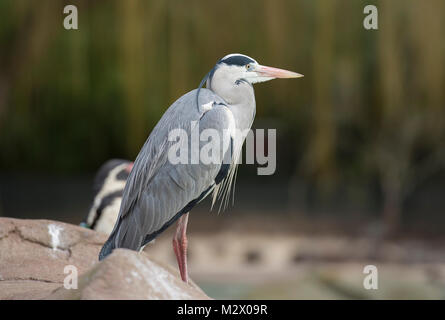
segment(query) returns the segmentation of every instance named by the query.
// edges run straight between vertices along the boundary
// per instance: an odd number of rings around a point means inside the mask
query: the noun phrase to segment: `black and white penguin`
[[[84,220],[80,225],[106,234],[110,234],[118,217],[122,196],[126,181],[133,166],[133,162],[127,160],[115,159],[111,159],[102,165],[99,169],[95,177],[93,185],[94,197],[94,202],[90,209],[88,214]]]

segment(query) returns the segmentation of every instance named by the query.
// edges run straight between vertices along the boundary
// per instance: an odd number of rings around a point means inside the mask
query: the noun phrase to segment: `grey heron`
[[[99,260],[104,259],[115,248],[124,248],[139,250],[176,221],[178,221],[176,232],[173,239],[173,246],[182,280],[188,283],[187,260],[187,246],[186,229],[190,210],[199,202],[212,193],[213,199],[212,206],[216,199],[227,198],[233,183],[244,138],[240,133],[251,128],[255,116],[256,106],[253,84],[279,78],[299,78],[301,74],[281,69],[261,65],[254,59],[242,54],[229,54],[219,60],[201,82],[198,88],[183,95],[168,108],[150,134],[137,157],[124,189],[119,215],[112,232],[99,254]],[[208,129],[216,130],[227,143],[223,144],[219,157],[220,162],[204,163],[172,163],[167,157],[175,141],[170,141],[168,133],[175,129],[182,129],[189,134],[197,124],[200,133]],[[189,149],[188,160],[200,152],[195,149]],[[200,148],[204,142],[200,141]]]

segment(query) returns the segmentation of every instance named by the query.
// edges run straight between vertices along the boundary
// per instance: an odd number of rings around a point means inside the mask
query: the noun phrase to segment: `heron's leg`
[[[188,243],[186,235],[186,231],[188,220],[188,213],[182,215],[178,221],[176,232],[173,239],[173,248],[177,259],[178,265],[180,271],[181,277],[184,282],[188,282],[187,259],[187,245]]]
[[[175,234],[174,233],[172,244],[173,242],[173,248],[177,261],[179,269],[181,273],[181,278],[182,276],[182,271],[183,267],[182,266],[182,262],[180,254],[180,247],[178,238],[179,232],[179,222],[178,220],[177,228]]]

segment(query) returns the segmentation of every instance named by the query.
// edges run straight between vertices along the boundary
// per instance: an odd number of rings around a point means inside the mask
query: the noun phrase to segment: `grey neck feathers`
[[[198,99],[200,90],[206,83],[206,87],[211,90],[225,101],[227,105],[228,105],[234,116],[237,128],[241,130],[250,129],[256,112],[256,104],[253,86],[245,80],[227,81],[228,79],[223,80],[219,79],[212,82],[216,69],[216,65],[202,80],[197,91],[196,100],[197,107],[199,111],[199,104]]]
[[[226,101],[234,116],[237,128],[242,130],[249,129],[251,127],[256,110],[256,104],[253,86],[249,83],[245,81],[240,81],[239,83],[230,85],[225,85],[216,86],[216,88],[212,85],[210,89]]]

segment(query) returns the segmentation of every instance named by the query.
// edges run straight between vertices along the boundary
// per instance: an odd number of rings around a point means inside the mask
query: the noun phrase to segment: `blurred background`
[[[211,1],[118,1],[1,0],[0,5],[0,216],[37,219],[46,218],[78,224],[87,213],[93,199],[92,182],[96,169],[110,158],[134,159],[151,130],[168,106],[184,93],[194,89],[219,58],[234,52],[244,53],[264,64],[292,70],[306,75],[302,80],[272,82],[256,85],[257,113],[254,128],[277,128],[277,170],[273,176],[256,176],[256,165],[240,165],[234,206],[220,214],[209,212],[210,204],[207,200],[192,211],[189,232],[191,275],[211,297],[223,298],[445,298],[445,37],[445,2],[441,0],[408,0],[374,1],[347,0]],[[380,273],[379,291],[363,289],[363,266],[375,263]],[[79,30],[65,30],[63,9],[66,4],[76,4],[79,14]],[[163,235],[151,249],[154,255],[174,262],[169,235]],[[363,8],[369,4],[375,4],[379,11],[378,30],[365,30]]]

